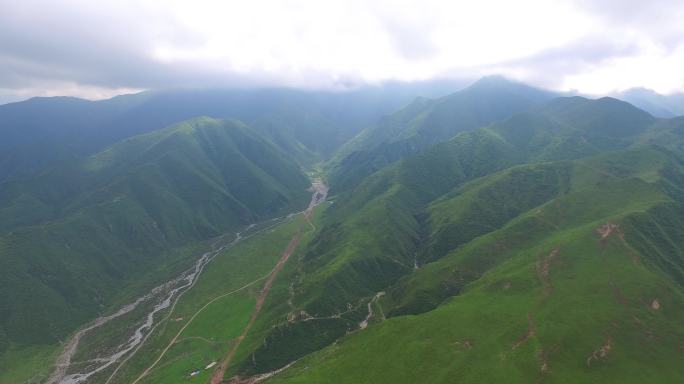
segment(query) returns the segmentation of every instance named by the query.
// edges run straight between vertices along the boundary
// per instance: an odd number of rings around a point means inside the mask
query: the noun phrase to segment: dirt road
[[[109,368],[128,355],[124,362],[134,354],[147,339],[159,323],[156,319],[155,314],[171,307],[171,312],[182,295],[188,290],[192,288],[206,265],[220,252],[240,241],[242,235],[238,232],[234,240],[215,250],[205,253],[195,262],[194,266],[184,272],[179,276],[154,288],[148,293],[110,315],[97,318],[89,325],[75,333],[65,347],[56,362],[55,368],[46,384],[77,384],[87,382],[90,377]],[[157,301],[143,318],[143,322],[135,328],[130,336],[112,352],[91,361],[96,363],[86,367],[80,372],[67,375],[72,359],[78,348],[81,339],[88,333],[95,330],[107,323],[134,310],[139,304],[146,301]],[[107,381],[119,370],[118,366]]]
[[[223,378],[228,367],[242,342],[250,331],[258,316],[273,284],[278,275],[298,245],[304,230],[300,229],[293,237],[288,244],[276,266],[271,271],[260,293],[256,303],[255,308],[249,321],[239,337],[233,342],[229,351],[217,367],[212,376],[211,381],[212,384],[219,384],[223,382]],[[313,192],[311,201],[307,209],[303,212],[303,216],[308,223],[314,228],[310,221],[314,207],[324,201],[327,195],[328,189],[326,185],[321,182],[314,182],[312,185]]]
[[[221,295],[216,297],[210,301],[198,310],[177,333],[174,337],[168,344],[155,361],[147,368],[131,384],[136,384],[142,379],[149,374],[152,369],[158,364],[168,351],[177,341],[180,336],[183,332],[202,311],[217,300],[241,291],[245,289],[259,281],[267,277],[268,276],[264,276],[230,292]]]

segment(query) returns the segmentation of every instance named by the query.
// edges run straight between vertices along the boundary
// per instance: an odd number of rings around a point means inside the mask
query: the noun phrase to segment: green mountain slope
[[[446,256],[421,268],[389,289],[376,312],[376,321],[382,321],[300,361],[271,382],[484,382],[680,382],[684,374],[678,361],[684,340],[680,324],[683,315],[684,293],[681,279],[684,226],[682,219],[682,161],[674,155],[657,149],[645,148],[575,161],[516,167],[463,186],[450,197],[432,204],[432,213],[448,214],[450,223],[466,227],[489,226],[485,234],[453,248]],[[497,217],[508,213],[515,218]]]
[[[625,138],[646,131],[654,119],[628,104],[609,99],[593,100],[578,99],[557,99],[536,113],[524,113],[475,131],[463,133],[420,154],[382,170],[365,179],[359,186],[340,196],[330,217],[331,235],[336,241],[329,241],[324,238],[326,231],[321,234],[320,247],[311,250],[316,256],[311,265],[311,291],[322,298],[310,305],[337,308],[362,293],[368,294],[400,275],[409,272],[416,262],[420,263],[422,249],[429,233],[425,233],[429,212],[424,211],[427,204],[465,182],[518,164],[548,160],[577,158],[628,146],[632,142]],[[642,117],[642,121],[632,120],[628,132],[616,131],[613,127],[620,126],[623,116],[632,113]],[[362,273],[365,277],[341,282],[335,276],[346,279],[350,274],[346,267],[355,269],[354,274]],[[601,110],[594,113],[596,119],[587,119],[587,110]],[[371,260],[380,274],[364,264]],[[331,293],[329,289],[352,294]]]
[[[198,284],[187,293],[172,316],[162,321],[135,358],[126,363],[114,381],[127,382],[139,376],[139,383],[205,381],[217,372],[230,382],[344,383],[557,382],[682,382],[684,370],[679,363],[684,345],[684,134],[684,119],[659,119],[627,103],[611,98],[553,97],[549,93],[498,78],[487,78],[460,92],[438,99],[421,98],[363,131],[335,153],[326,170],[333,193],[310,220],[296,223],[305,238],[295,250],[294,226],[269,227],[209,265]],[[137,127],[204,110],[226,112],[224,92],[210,97],[201,102],[194,103],[192,93],[167,93],[119,106],[126,112],[111,118],[122,126],[122,140],[92,154],[79,153],[72,159],[39,166],[28,175],[7,177],[0,187],[0,349],[14,361],[0,356],[0,369],[33,353],[41,360],[68,332],[186,265],[188,253],[213,237],[265,219],[300,209],[306,204],[309,183],[300,168],[326,157],[384,105],[380,94],[357,93],[358,104],[323,93],[315,97],[294,92],[238,91],[240,102],[231,108],[245,121],[198,118],[138,136]],[[76,359],[86,362],[125,334],[131,324],[123,319],[87,336]],[[285,248],[292,255],[267,290],[255,285],[223,300],[223,295],[262,277]],[[183,338],[174,340],[198,308],[211,304]],[[113,368],[92,377],[92,382],[104,381]],[[228,367],[214,372],[212,361]],[[11,375],[29,377],[21,368]]]
[[[159,267],[176,265],[185,255],[177,249],[242,227],[253,222],[299,209],[307,204],[309,182],[292,159],[252,129],[237,121],[198,118],[147,134],[129,138],[85,159],[52,168],[34,177],[6,183],[3,187],[2,227],[0,237],[0,323],[4,337],[3,349],[10,344],[49,344],[57,341],[104,309],[122,294],[121,289],[137,281]]]
[[[401,110],[383,119],[376,125],[365,129],[341,148],[329,164],[331,183],[336,190],[345,190],[351,188],[366,176],[389,164],[456,135],[460,132],[469,131],[508,117],[518,112],[527,110],[551,98],[551,93],[498,77],[488,77],[482,79],[465,89],[448,96],[433,100],[420,98]]]
[[[590,202],[594,193],[603,198],[605,191],[571,194],[576,201],[573,209],[581,211],[580,203],[588,206],[581,223],[595,225],[610,215],[610,209],[638,210],[649,206],[648,196],[655,196],[653,204],[669,201],[670,195],[657,192],[679,176],[661,176],[671,168],[665,164],[678,164],[677,157],[669,151],[644,147],[640,144],[661,122],[626,103],[613,99],[559,98],[545,105],[483,128],[464,133],[374,173],[349,191],[340,193],[327,215],[321,232],[311,243],[302,265],[303,277],[295,286],[294,304],[308,317],[327,319],[326,323],[313,321],[295,322],[278,328],[279,335],[296,335],[306,323],[308,337],[330,343],[357,328],[367,312],[366,307],[377,292],[385,291],[381,309],[386,317],[422,313],[438,306],[447,298],[456,295],[502,260],[496,259],[485,261],[477,268],[437,268],[455,250],[467,247],[561,195],[568,194],[581,184],[602,183],[606,172],[619,179],[610,188],[627,188],[624,200],[605,198]],[[251,362],[247,358],[235,372],[250,375],[279,367],[263,363],[278,354],[283,365],[318,349],[321,344],[284,352],[284,346],[298,338],[273,336],[255,351]],[[631,199],[645,203],[632,208],[625,202]],[[605,167],[607,171],[591,171]]]

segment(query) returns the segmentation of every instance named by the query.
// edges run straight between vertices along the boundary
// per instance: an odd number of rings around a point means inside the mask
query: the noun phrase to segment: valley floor
[[[316,228],[313,223],[315,210],[326,200],[327,188],[321,181],[312,184],[312,200],[305,211],[250,227],[224,245],[214,245],[215,250],[204,254],[192,269],[185,272],[178,278],[162,285],[110,315],[97,319],[76,333],[62,350],[55,369],[46,382],[55,384],[100,383],[162,383],[185,382],[192,372],[202,372],[192,376],[197,380],[213,371],[212,382],[220,382],[233,357],[256,321],[275,281],[288,260],[296,251],[302,240],[308,240]],[[7,383],[17,383],[8,376]]]

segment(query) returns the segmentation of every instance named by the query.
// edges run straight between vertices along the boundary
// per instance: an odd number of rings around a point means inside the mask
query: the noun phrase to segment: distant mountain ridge
[[[684,93],[675,93],[668,95],[663,95],[649,89],[643,88],[633,88],[610,95],[628,102],[658,117],[667,118],[684,115]]]
[[[418,99],[399,111],[383,119],[377,124],[364,130],[342,147],[337,153],[330,166],[331,182],[336,190],[350,188],[364,177],[385,166],[462,132],[472,130],[529,109],[555,96],[553,93],[508,80],[499,76],[492,76],[481,79],[463,90],[436,100]]]
[[[1,350],[22,359],[22,346],[51,345],[110,306],[126,285],[140,283],[144,275],[189,261],[183,250],[253,222],[301,209],[308,200],[306,172],[325,179],[331,188],[330,202],[319,206],[298,249],[294,251],[263,302],[252,303],[259,285],[245,286],[245,319],[248,333],[226,370],[224,381],[291,383],[535,382],[679,382],[684,380],[684,366],[678,363],[684,343],[684,144],[684,117],[662,118],[618,98],[562,96],[499,77],[488,77],[445,97],[409,97],[392,114],[380,113],[401,98],[384,99],[384,92],[361,97],[261,92],[196,97],[186,92],[113,99],[102,115],[74,99],[33,100],[49,106],[44,114],[16,113],[8,120],[46,134],[44,142],[19,133],[11,138],[26,148],[3,158],[0,169],[23,169],[27,172],[7,173],[0,185],[0,368],[8,366]],[[198,322],[201,338],[174,340],[173,335],[188,317],[160,325],[160,343],[145,346],[152,355],[126,366],[116,380],[127,382],[152,364],[153,373],[140,382],[186,382],[190,371],[221,358],[232,342],[225,334],[241,335],[240,324],[215,322],[232,308],[219,306],[216,292],[199,290],[192,296],[198,310],[212,301],[211,326]],[[156,123],[204,111],[236,114],[235,118],[196,117],[158,129]],[[80,135],[92,129],[123,136],[113,144],[102,144],[113,137]],[[39,163],[15,156],[29,150],[48,152]],[[123,131],[111,133],[106,126],[116,119]],[[168,341],[169,355],[151,364]],[[225,269],[211,276],[224,280]]]
[[[325,158],[336,148],[379,117],[396,109],[418,95],[441,95],[452,91],[459,85],[449,82],[448,83],[391,84],[345,92],[306,91],[290,89],[230,89],[153,91],[115,97],[107,100],[91,101],[68,97],[35,98],[21,102],[0,105],[0,181],[10,177],[31,175],[54,163],[85,157],[125,138],[159,129],[180,121],[201,116],[240,119],[267,136],[282,149],[289,152],[302,164],[309,164]]]

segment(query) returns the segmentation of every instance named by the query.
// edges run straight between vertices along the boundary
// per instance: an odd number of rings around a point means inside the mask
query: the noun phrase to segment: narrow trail
[[[301,228],[292,238],[288,244],[276,266],[271,270],[258,298],[253,312],[248,323],[240,335],[231,346],[229,351],[218,365],[211,378],[211,384],[221,384],[226,371],[242,342],[246,337],[254,324],[260,312],[272,286],[279,273],[283,268],[285,264],[299,244],[303,231]],[[324,201],[327,195],[328,188],[321,182],[312,183],[313,194],[310,204],[302,215],[314,231],[315,227],[310,219],[313,213],[313,209],[319,204]]]
[[[257,375],[242,379],[240,378],[234,378],[230,380],[229,384],[257,384],[274,376],[288,369],[299,360],[295,360],[280,368],[273,371]]]
[[[212,376],[211,384],[221,384],[225,371],[242,342],[251,329],[255,322],[257,317],[261,310],[272,285],[279,272],[280,272],[298,244],[301,237],[301,233],[297,233],[290,241],[281,258],[269,275],[268,279],[265,284],[258,298],[253,312],[248,323],[241,334],[232,345],[231,349],[219,365]]]
[[[203,310],[216,301],[220,299],[239,292],[260,281],[267,277],[269,275],[266,275],[255,280],[239,288],[216,297],[207,303],[197,311],[177,333],[162,351],[156,360],[137,377],[131,384],[135,384],[148,375],[151,371],[162,359],[168,351],[177,341],[180,336],[183,332]]]
[[[536,334],[536,326],[532,314],[528,312],[528,327],[524,334],[519,337],[513,345],[511,349],[514,350],[519,347]]]
[[[554,289],[550,276],[551,267],[559,251],[559,247],[557,246],[546,256],[542,257],[537,261],[536,268],[538,278],[541,284],[542,284],[543,292],[545,298],[550,296]]]
[[[167,315],[160,321],[154,325],[134,350],[124,359],[121,362],[110,375],[105,382],[105,384],[109,384],[112,379],[117,375],[119,371],[131,358],[135,356],[145,343],[149,337],[156,330],[157,326],[169,320],[169,319],[174,312],[176,305],[179,301],[182,295],[194,286],[194,282],[191,287],[184,291],[176,298]],[[217,244],[220,243],[222,236],[217,242],[212,245],[212,260],[208,260],[207,263],[213,260],[214,257],[224,250],[235,245],[241,241],[273,228],[278,225],[282,218],[276,218],[268,221],[272,222],[276,222],[276,224],[270,224],[256,231],[252,232],[245,236],[242,236],[241,232],[238,232],[235,239],[231,243],[224,245],[217,249]],[[251,224],[243,231],[247,232],[256,226],[256,224]],[[220,296],[219,298],[211,299],[214,300],[236,292],[229,292]],[[248,284],[249,285],[267,277],[265,276]],[[199,274],[198,277],[195,281],[199,278]]]
[[[75,384],[87,382],[91,376],[105,370],[118,363],[116,367],[107,379],[106,383],[110,382],[124,365],[131,359],[146,342],[148,338],[156,329],[158,325],[167,321],[174,311],[176,305],[183,294],[192,288],[207,265],[221,252],[248,238],[277,226],[289,217],[282,217],[265,221],[266,226],[255,231],[251,231],[257,224],[250,224],[244,231],[250,233],[246,236],[242,236],[241,232],[237,232],[233,240],[221,245],[227,235],[220,236],[211,247],[211,251],[205,253],[197,260],[193,266],[177,277],[152,289],[149,293],[122,307],[116,312],[110,315],[99,317],[73,334],[56,360],[53,371],[47,379],[46,384]],[[89,367],[85,372],[70,374],[66,374],[72,365],[72,358],[77,352],[81,339],[89,333],[117,318],[127,314],[137,308],[139,304],[153,300],[157,302],[145,316],[133,334],[121,344],[113,346],[113,352],[106,356],[88,360],[96,365]],[[314,205],[325,199],[327,188],[323,183],[314,183],[312,187],[314,193],[312,201]],[[168,311],[167,315],[161,319],[157,320],[155,315],[162,311]],[[311,209],[311,205],[304,211],[295,213],[289,216],[305,213]],[[268,275],[249,283],[252,284],[267,278]]]
[[[235,245],[241,241],[261,232],[273,227],[275,225],[270,225],[258,231],[254,232],[247,236],[242,236],[241,232],[237,232],[234,240],[227,244],[217,247],[223,237],[219,238],[211,247],[212,251],[204,254],[198,263],[202,261],[206,257],[200,268],[196,270],[195,276],[189,286],[180,292],[173,302],[166,316],[161,320],[154,324],[154,312],[147,315],[147,323],[153,324],[149,331],[140,341],[130,354],[124,358],[118,366],[114,369],[105,382],[105,384],[109,384],[112,379],[116,376],[121,368],[140,350],[147,340],[154,332],[159,325],[169,320],[174,311],[177,304],[182,296],[188,291],[193,288],[204,268],[211,261],[221,252]],[[238,291],[260,280],[258,279],[242,287],[237,290]],[[236,292],[230,292],[212,300],[213,301]],[[251,223],[244,231],[248,231],[256,225]],[[117,361],[113,359],[112,363]],[[206,307],[205,305],[200,311]]]
[[[189,337],[185,337],[176,341],[176,343],[179,343],[190,340],[199,340],[207,343],[208,344],[213,345],[217,343],[217,341],[214,341],[203,337],[197,336],[187,336]]]
[[[122,307],[116,312],[110,315],[97,318],[91,324],[76,332],[71,338],[56,361],[55,369],[47,380],[47,384],[76,384],[86,382],[91,376],[107,369],[132,351],[126,360],[136,352],[154,330],[159,323],[155,323],[155,314],[170,307],[172,312],[179,299],[185,292],[193,287],[206,265],[223,250],[235,244],[241,240],[241,233],[237,232],[234,240],[217,248],[216,247],[224,236],[220,237],[212,246],[212,250],[203,254],[193,265],[179,276],[152,289],[149,293]],[[71,360],[77,351],[81,338],[91,331],[109,322],[134,310],[141,302],[157,300],[149,313],[143,317],[144,321],[135,329],[133,333],[126,341],[115,348],[112,354],[89,360],[96,364],[86,369],[86,371],[67,375],[67,372],[71,365]],[[118,366],[114,372],[118,371]],[[111,379],[111,375],[107,381]]]

